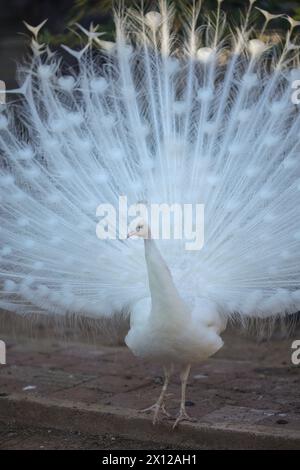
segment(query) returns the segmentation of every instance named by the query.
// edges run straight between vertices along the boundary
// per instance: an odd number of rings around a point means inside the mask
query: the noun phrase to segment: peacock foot
[[[166,416],[167,418],[171,418],[171,415],[166,411],[164,403],[161,404],[157,402],[153,405],[147,408],[143,409],[138,412],[143,413],[147,413],[154,412],[152,423],[154,425],[159,421],[161,416]]]
[[[185,409],[180,409],[180,411],[178,417],[177,417],[173,426],[173,429],[175,429],[180,422],[185,421],[196,422],[196,419],[189,416],[186,411]]]

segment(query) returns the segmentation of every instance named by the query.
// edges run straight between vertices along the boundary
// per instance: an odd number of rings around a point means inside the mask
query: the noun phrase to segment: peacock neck
[[[149,285],[152,303],[152,314],[166,315],[175,314],[178,309],[178,306],[183,304],[173,280],[170,271],[157,246],[155,242],[149,233],[149,238],[144,239],[145,257],[147,266]]]

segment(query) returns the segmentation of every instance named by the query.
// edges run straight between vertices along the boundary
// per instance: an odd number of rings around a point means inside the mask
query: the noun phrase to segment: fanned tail
[[[161,0],[159,10],[146,13],[134,10],[115,15],[116,33],[115,43],[104,41],[95,28],[81,30],[89,42],[80,52],[64,47],[74,58],[77,66],[66,73],[58,56],[38,43],[38,30],[33,29],[33,60],[22,73],[23,85],[20,89],[20,99],[12,101],[0,115],[1,183],[0,235],[1,239],[0,307],[20,312],[47,311],[59,314],[69,312],[98,316],[130,311],[132,304],[149,295],[143,248],[139,243],[118,238],[118,226],[116,239],[99,240],[96,236],[97,217],[95,212],[100,203],[118,206],[119,196],[127,196],[129,205],[144,200],[148,203],[205,204],[205,241],[203,249],[197,252],[184,250],[185,240],[158,241],[183,297],[193,304],[201,297],[214,301],[227,316],[264,317],[294,312],[300,309],[300,223],[299,106],[292,102],[294,80],[300,79],[299,60],[295,22],[289,18],[290,27],[285,41],[275,46],[266,34],[267,27],[273,16],[262,10],[265,20],[260,31],[254,33],[250,20],[252,4],[238,28],[229,28],[219,0],[215,17],[200,24],[200,7],[194,6],[183,15],[185,24],[182,35],[174,33],[174,8]]]

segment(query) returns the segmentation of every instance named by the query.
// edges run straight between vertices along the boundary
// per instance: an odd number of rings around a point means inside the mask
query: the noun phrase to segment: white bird
[[[135,236],[144,238],[145,256],[151,297],[141,300],[134,305],[130,317],[130,329],[125,339],[126,344],[136,356],[143,357],[164,364],[165,380],[159,399],[150,409],[154,410],[153,424],[157,421],[160,411],[168,415],[165,409],[164,401],[165,395],[174,364],[180,364],[182,368],[181,376],[182,386],[182,391],[180,411],[174,425],[175,426],[182,420],[190,418],[186,412],[185,405],[185,392],[191,364],[200,362],[217,352],[224,344],[219,334],[226,328],[226,323],[217,312],[215,304],[207,300],[202,301],[200,306],[190,310],[181,297],[175,285],[167,265],[163,259],[151,235],[151,230],[142,218],[134,221],[135,229],[129,232],[128,237]]]
[[[39,27],[30,29],[34,34],[32,62],[19,71],[24,83],[15,92],[21,92],[19,98],[0,108],[0,145],[2,156],[0,167],[1,200],[0,219],[0,308],[28,315],[34,312],[62,315],[75,314],[98,318],[130,317],[130,328],[125,341],[135,355],[157,361],[164,366],[165,380],[160,397],[154,407],[154,423],[165,410],[165,394],[174,365],[181,365],[182,394],[180,411],[174,425],[188,418],[185,409],[185,391],[191,364],[204,360],[220,349],[223,343],[220,335],[229,320],[273,319],[295,313],[300,309],[300,193],[299,134],[300,124],[297,83],[300,77],[296,22],[291,21],[285,40],[275,45],[268,42],[267,27],[274,17],[263,10],[265,21],[260,32],[255,33],[250,21],[253,0],[240,27],[230,30],[219,0],[215,20],[200,20],[200,7],[187,8],[181,35],[173,31],[174,8],[162,0],[158,10],[147,12],[130,10],[115,15],[116,38],[101,50],[95,48],[102,44],[94,27],[90,28],[94,36],[80,52],[68,49],[79,65],[67,72],[60,58],[38,43]],[[140,210],[160,205],[175,208],[188,206],[185,220],[192,221],[188,231],[165,239],[154,236],[155,225],[142,213],[131,222],[127,240],[119,196],[126,197],[129,206]],[[186,248],[200,233],[196,211],[187,212],[200,204],[204,206],[204,242],[198,250]],[[144,240],[130,240],[133,234]],[[174,219],[171,229],[178,230]]]

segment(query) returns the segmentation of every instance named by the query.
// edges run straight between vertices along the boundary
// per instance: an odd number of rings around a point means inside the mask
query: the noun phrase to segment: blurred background
[[[99,24],[99,30],[108,33],[102,38],[109,40],[113,33],[112,6],[118,2],[111,0],[19,0],[12,0],[6,1],[2,0],[0,23],[0,79],[4,80],[9,88],[15,85],[16,62],[20,61],[26,53],[28,42],[28,35],[23,20],[32,25],[36,25],[48,18],[46,26],[43,30],[43,39],[51,44],[53,48],[59,48],[61,43],[74,47],[78,38],[69,30],[75,22],[79,22],[84,26],[88,27],[90,23]],[[300,21],[300,0],[285,1],[281,0],[257,0],[256,6],[277,14],[287,14]],[[248,5],[248,0],[225,0],[222,5],[223,9],[230,13],[231,18],[238,17],[240,9],[244,12]],[[178,17],[185,6],[192,3],[192,0],[174,0]],[[204,11],[215,11],[217,0],[204,0],[203,5]],[[287,29],[287,23],[283,18],[272,25],[276,30]],[[146,7],[153,8],[158,1],[144,0]],[[128,6],[132,6],[141,2],[139,1],[122,0]]]

